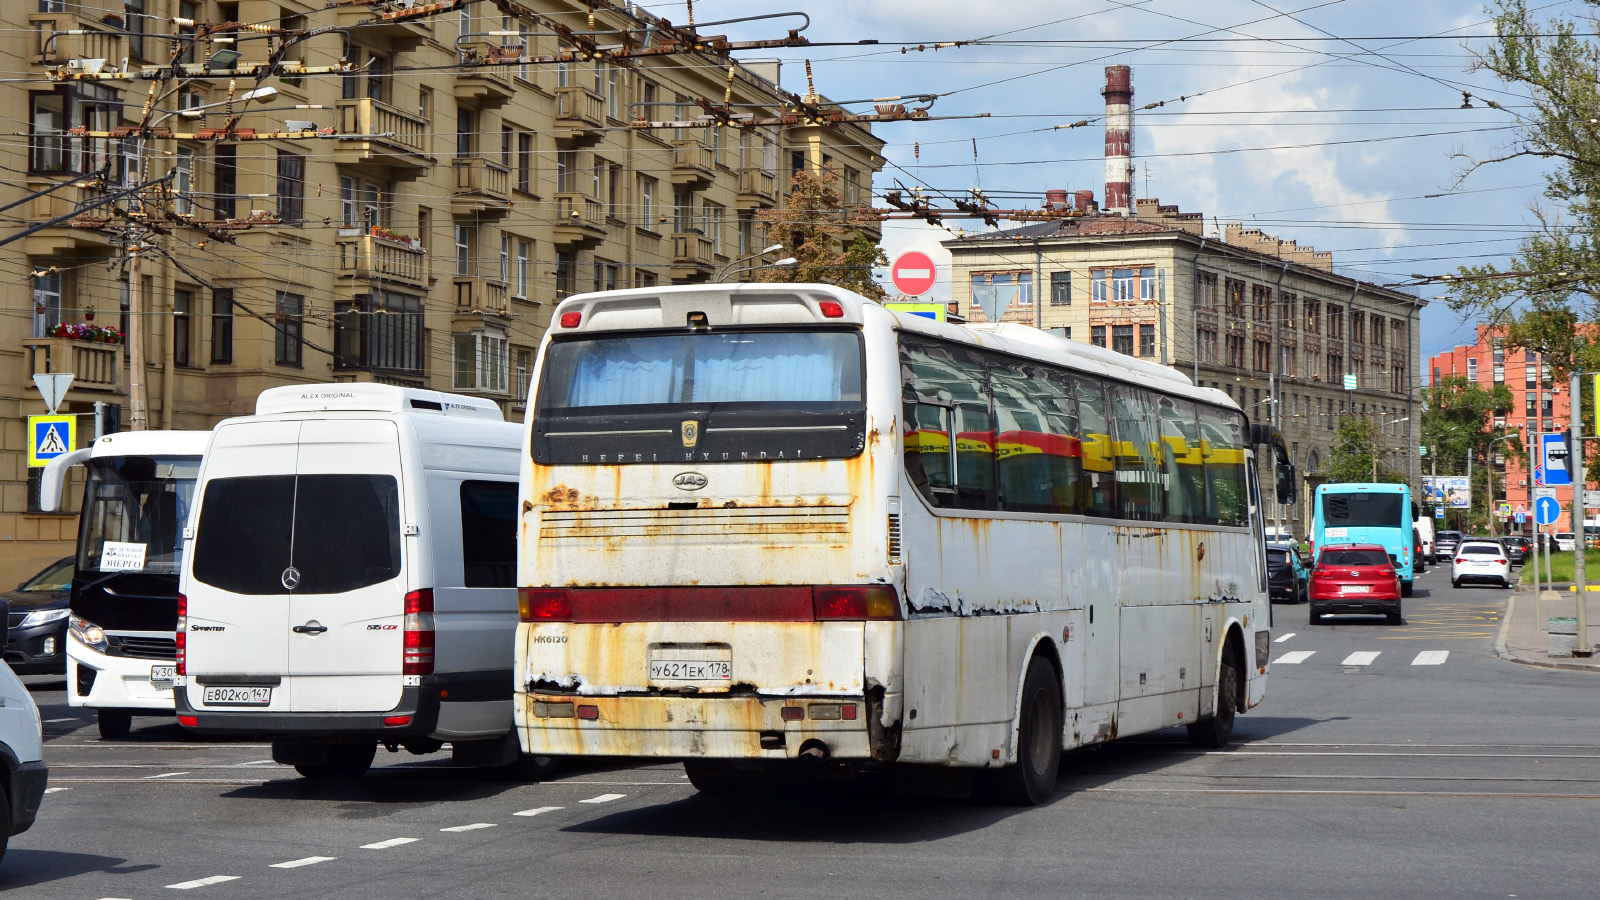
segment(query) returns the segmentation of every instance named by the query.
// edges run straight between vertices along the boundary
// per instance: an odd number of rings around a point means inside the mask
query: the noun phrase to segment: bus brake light
[[[562,589],[518,588],[519,619],[523,622],[573,621],[573,610],[570,592]]]
[[[814,612],[816,620],[892,620],[900,618],[900,609],[897,595],[893,587],[886,585],[864,585],[860,586],[819,586],[814,589]]]

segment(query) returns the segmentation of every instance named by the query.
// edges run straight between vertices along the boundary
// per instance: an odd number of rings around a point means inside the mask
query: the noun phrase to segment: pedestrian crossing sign
[[[43,468],[49,461],[72,451],[76,446],[76,415],[36,415],[28,417],[28,466],[32,468]]]

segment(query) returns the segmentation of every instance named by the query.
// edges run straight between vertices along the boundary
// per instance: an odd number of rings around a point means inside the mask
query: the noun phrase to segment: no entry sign
[[[931,290],[936,280],[936,270],[933,260],[925,253],[918,251],[909,251],[898,256],[892,264],[890,273],[893,284],[898,291],[907,296],[919,296]]]

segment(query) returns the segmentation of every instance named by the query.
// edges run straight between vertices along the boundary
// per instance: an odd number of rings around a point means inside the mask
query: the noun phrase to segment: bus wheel
[[[684,769],[691,784],[702,794],[725,796],[740,793],[739,785],[729,765],[725,762],[717,760],[694,759],[683,761]]]
[[[1404,597],[1409,597],[1413,595],[1414,585],[1412,582],[1408,582],[1402,581],[1401,588],[1401,595]]]
[[[1017,763],[997,773],[995,787],[997,795],[1005,802],[1017,805],[1038,805],[1051,797],[1055,789],[1062,751],[1062,700],[1059,679],[1052,665],[1042,657],[1037,655],[1030,661],[1021,696]]]
[[[1238,680],[1237,670],[1231,655],[1225,655],[1218,673],[1217,686],[1217,708],[1213,715],[1187,726],[1190,742],[1198,746],[1214,749],[1225,747],[1230,740],[1235,721]]]
[[[97,712],[98,731],[102,740],[124,740],[128,738],[131,730],[132,714],[124,710],[108,709],[102,709]]]

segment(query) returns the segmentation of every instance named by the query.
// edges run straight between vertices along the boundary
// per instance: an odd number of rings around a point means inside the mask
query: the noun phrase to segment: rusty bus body
[[[1177,725],[1218,738],[1210,724],[1259,703],[1265,691],[1268,601],[1250,428],[1224,392],[1196,387],[1176,371],[1013,325],[962,327],[893,312],[848,291],[818,284],[673,287],[577,295],[559,305],[535,368],[521,486],[516,722],[525,753],[779,762],[817,758],[1017,769],[1063,750]],[[832,388],[750,387],[761,379],[812,383],[830,366]],[[1029,677],[1036,660],[1050,673],[1042,687]],[[796,351],[761,349],[785,341],[810,344]],[[1055,780],[1053,761],[1034,778]],[[1220,701],[1219,674],[1233,669]]]

